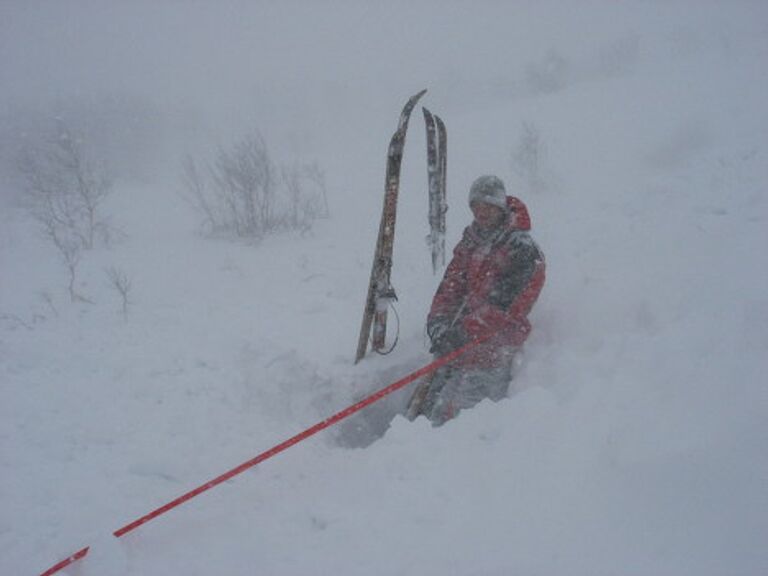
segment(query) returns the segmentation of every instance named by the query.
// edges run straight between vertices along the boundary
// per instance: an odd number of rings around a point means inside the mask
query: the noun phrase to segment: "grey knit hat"
[[[496,206],[508,211],[506,195],[506,190],[503,181],[498,177],[491,175],[485,175],[476,179],[471,185],[469,195],[469,205],[478,202],[482,202]]]

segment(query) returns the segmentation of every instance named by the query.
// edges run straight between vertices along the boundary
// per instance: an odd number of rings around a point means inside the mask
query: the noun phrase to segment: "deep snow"
[[[221,11],[195,3],[184,16],[178,3],[106,11],[94,4],[75,4],[60,32],[39,7],[3,6],[9,25],[2,66],[9,92],[98,85],[85,66],[45,75],[43,54],[85,57],[94,47],[109,46],[103,66],[129,66],[116,80],[149,91],[154,81],[168,111],[189,87],[195,96],[183,102],[204,115],[206,95],[220,106],[203,120],[227,135],[246,96],[221,79],[237,77],[241,46],[254,39],[267,58],[250,53],[261,82],[243,86],[270,105],[262,115],[250,109],[279,153],[310,156],[326,169],[331,215],[306,234],[284,234],[253,244],[207,239],[198,234],[195,216],[179,198],[179,148],[146,181],[119,180],[107,207],[126,238],[90,252],[82,264],[80,289],[94,300],[92,305],[68,303],[64,270],[4,185],[0,240],[0,574],[36,574],[86,544],[94,549],[70,574],[137,576],[176,574],[732,574],[755,575],[768,572],[768,402],[768,274],[762,252],[768,244],[768,13],[762,3],[603,3],[419,4],[394,8],[341,3],[330,8],[227,5]],[[397,416],[407,396],[401,392],[117,540],[110,532],[428,362],[423,323],[435,286],[427,246],[425,145],[421,117],[414,113],[406,145],[393,277],[399,295],[400,341],[394,353],[352,364],[381,203],[386,145],[405,99],[426,86],[424,104],[444,118],[449,129],[449,245],[454,245],[470,216],[464,198],[473,177],[495,171],[530,205],[534,236],[548,255],[548,282],[532,317],[535,329],[510,398],[496,404],[486,402],[439,429]],[[536,128],[543,142],[536,182],[521,177],[511,160],[526,123]],[[134,285],[128,318],[103,273],[115,264],[129,273]],[[150,13],[137,64],[131,64],[131,36],[112,30],[118,19],[129,28]],[[212,92],[194,84],[194,62],[220,82]],[[28,68],[11,66],[14,56],[34,45]],[[79,12],[93,34],[73,39],[78,23]],[[163,53],[179,77],[151,59]]]

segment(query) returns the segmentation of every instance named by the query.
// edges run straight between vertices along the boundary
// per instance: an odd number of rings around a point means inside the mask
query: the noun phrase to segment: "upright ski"
[[[440,250],[439,256],[441,261],[441,265],[445,266],[445,245],[446,223],[446,213],[448,209],[447,202],[447,131],[444,123],[439,116],[435,116],[438,134],[439,182],[439,191],[440,217],[438,227]]]
[[[446,221],[445,216],[447,209],[446,193],[447,151],[447,137],[445,125],[438,115],[433,115],[427,108],[422,108],[425,120],[427,139],[427,164],[428,168],[429,216],[430,233],[427,239],[431,252],[433,272],[437,273],[439,267],[445,265],[445,241]]]
[[[406,133],[410,116],[417,102],[427,91],[423,90],[411,97],[405,105],[400,115],[398,127],[390,141],[387,158],[384,201],[377,240],[356,354],[355,364],[366,354],[369,337],[373,331],[372,346],[374,350],[381,352],[385,349],[387,312],[390,301],[395,297],[390,280],[398,194],[402,159]]]

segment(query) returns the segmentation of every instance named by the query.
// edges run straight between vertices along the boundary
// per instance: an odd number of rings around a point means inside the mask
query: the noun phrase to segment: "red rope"
[[[114,537],[119,538],[155,518],[249,469],[346,418],[392,393],[410,384],[421,377],[452,361],[473,347],[489,338],[490,334],[480,339],[475,340],[461,348],[439,358],[358,402],[277,445],[253,458],[139,518],[113,532]],[[86,556],[90,547],[85,547],[42,573],[41,576],[50,576]]]
[[[56,573],[78,560],[86,556],[89,551],[89,547],[86,547],[67,558],[61,561],[44,572],[41,576],[49,576]]]

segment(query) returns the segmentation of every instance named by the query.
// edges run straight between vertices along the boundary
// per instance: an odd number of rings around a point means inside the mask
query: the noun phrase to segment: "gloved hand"
[[[429,337],[432,342],[439,339],[445,331],[451,327],[451,323],[450,319],[444,316],[430,316],[427,320],[426,330]]]
[[[431,343],[430,352],[439,356],[443,356],[465,345],[468,341],[465,333],[461,325],[458,324],[440,331],[434,331],[430,333]]]

